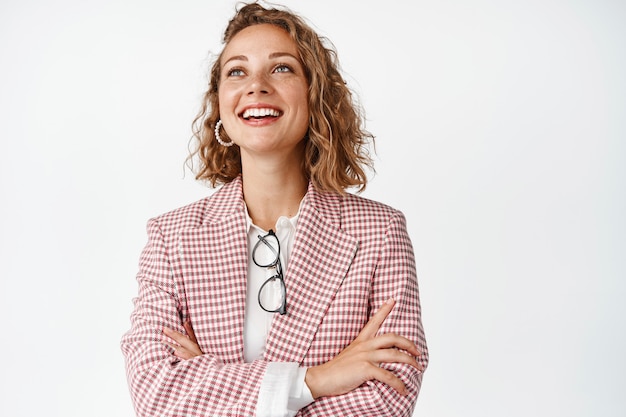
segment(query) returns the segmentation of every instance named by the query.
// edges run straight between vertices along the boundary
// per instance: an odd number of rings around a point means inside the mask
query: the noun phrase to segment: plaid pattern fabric
[[[247,261],[246,216],[239,177],[203,200],[150,220],[148,224],[149,241],[142,253],[138,276],[139,292],[131,318],[131,329],[122,337],[122,350],[125,356],[131,396],[138,416],[254,416],[260,384],[268,361],[297,362],[306,367],[325,363],[343,350],[356,336],[375,311],[390,297],[396,298],[396,306],[381,328],[381,333],[395,332],[413,340],[424,353],[418,360],[426,367],[428,358],[421,318],[414,255],[402,213],[383,204],[352,195],[342,196],[320,192],[311,184],[300,212],[294,244],[285,275],[287,291],[287,315],[275,317],[268,337],[264,360],[243,363],[243,338]],[[404,364],[384,364],[404,381],[411,394],[404,398],[384,384],[372,380],[346,395],[321,398],[300,411],[297,416],[411,416],[423,374]],[[188,318],[191,322],[204,355],[185,361],[179,360],[163,342],[162,327],[168,327],[183,331],[182,324]]]

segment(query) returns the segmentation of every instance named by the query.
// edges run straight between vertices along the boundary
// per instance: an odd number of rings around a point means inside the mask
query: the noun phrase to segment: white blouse
[[[261,386],[258,400],[256,417],[263,417],[286,416],[293,417],[303,407],[309,404],[314,400],[310,391],[304,380],[307,368],[300,367],[298,363],[276,362],[269,362]],[[253,261],[252,256],[253,249],[259,240],[258,236],[265,236],[267,232],[254,224],[246,210],[248,229],[248,257],[247,294],[244,328],[244,358],[247,363],[263,357],[267,338],[274,315],[279,313],[270,313],[263,310],[258,303],[258,293],[262,284],[270,277],[275,274],[275,269],[258,267]],[[292,246],[299,212],[291,218],[282,215],[277,221],[274,229],[280,245],[280,259],[284,275]]]

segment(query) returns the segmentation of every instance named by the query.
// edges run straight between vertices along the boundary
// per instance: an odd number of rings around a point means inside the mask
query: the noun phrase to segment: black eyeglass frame
[[[276,274],[266,279],[260,288],[257,296],[259,305],[264,311],[272,313],[278,313],[282,315],[286,314],[286,287],[282,270],[282,264],[280,260],[280,243],[274,231],[271,228],[265,236],[257,235],[259,240],[255,245],[252,251],[252,259],[255,264],[256,265],[262,268],[267,268],[276,267]],[[282,304],[275,310],[265,308],[261,300],[261,294],[266,285],[277,278],[281,285]],[[274,260],[269,263],[258,263],[255,255],[258,248],[262,243],[266,245],[275,256]],[[265,239],[269,236],[273,236],[277,243],[278,251]]]

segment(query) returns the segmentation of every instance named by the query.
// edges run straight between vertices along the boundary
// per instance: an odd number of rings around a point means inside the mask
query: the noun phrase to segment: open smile
[[[248,108],[239,116],[247,120],[255,119],[257,120],[267,118],[274,118],[282,116],[282,112],[276,109],[270,108]]]

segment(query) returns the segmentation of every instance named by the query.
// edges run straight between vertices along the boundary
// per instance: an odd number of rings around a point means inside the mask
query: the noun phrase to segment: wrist
[[[319,377],[318,373],[319,367],[309,367],[306,372],[305,377],[305,383],[309,389],[313,398],[316,399],[322,396],[318,391],[317,386],[319,385],[318,382]]]

